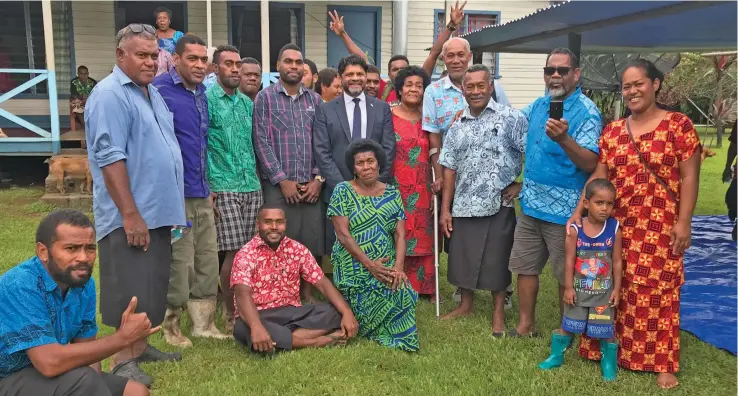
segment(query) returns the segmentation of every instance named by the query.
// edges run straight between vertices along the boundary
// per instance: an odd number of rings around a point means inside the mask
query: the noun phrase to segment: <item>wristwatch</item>
[[[315,181],[316,180],[321,183],[325,183],[325,178],[319,175],[316,175],[315,177]]]
[[[454,32],[457,28],[457,26],[450,22],[447,24],[447,28],[452,32]]]

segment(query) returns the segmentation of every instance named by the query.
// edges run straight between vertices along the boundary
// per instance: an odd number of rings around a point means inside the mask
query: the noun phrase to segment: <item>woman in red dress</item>
[[[620,222],[622,228],[624,269],[621,291],[616,316],[616,335],[619,340],[618,365],[625,369],[658,373],[657,382],[660,388],[672,388],[679,385],[675,374],[679,369],[680,333],[680,289],[684,281],[683,252],[691,243],[691,219],[697,199],[701,148],[698,136],[690,119],[683,114],[659,109],[655,99],[664,77],[651,62],[640,59],[627,65],[622,77],[622,96],[632,114],[628,117],[612,122],[604,129],[600,141],[600,162],[590,179],[607,178],[617,187],[617,198],[613,214]],[[598,340],[581,337],[580,354],[586,358],[600,359]],[[579,223],[581,217],[581,203],[569,221]]]
[[[392,109],[394,130],[396,135],[396,152],[393,165],[394,175],[394,185],[400,190],[407,217],[405,224],[407,249],[404,270],[412,286],[419,294],[433,297],[435,290],[432,196],[431,189],[432,173],[429,155],[429,140],[428,133],[422,130],[422,102],[425,88],[430,84],[430,79],[422,69],[416,66],[409,66],[398,72],[394,82],[396,93],[401,102]]]

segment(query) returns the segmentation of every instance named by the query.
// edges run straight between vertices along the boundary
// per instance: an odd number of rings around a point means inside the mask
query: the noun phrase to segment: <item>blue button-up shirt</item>
[[[101,169],[118,161],[125,161],[132,195],[137,209],[150,229],[185,224],[183,169],[182,159],[178,143],[174,133],[173,118],[157,89],[151,83],[146,87],[150,98],[116,65],[113,72],[99,83],[93,90],[87,102],[85,112],[87,148],[93,182],[93,205],[97,239],[101,239],[116,229],[123,226],[122,216],[106,188]]]
[[[209,196],[210,192],[207,176],[207,138],[209,121],[208,116],[208,105],[205,93],[206,89],[203,84],[199,84],[193,92],[186,88],[182,79],[173,66],[169,71],[155,78],[152,84],[158,89],[174,118],[174,129],[181,151],[184,168],[184,192],[186,198],[204,198]]]
[[[490,100],[479,116],[474,117],[467,106],[460,119],[451,126],[446,135],[439,159],[439,164],[456,172],[456,181],[452,213],[452,217],[481,217],[492,216],[499,212],[501,206],[513,207],[513,201],[503,201],[501,192],[519,176],[522,169],[522,158],[525,151],[525,144],[528,122],[521,112]]]
[[[464,109],[466,104],[462,91],[451,82],[450,77],[446,76],[427,87],[424,94],[423,105],[422,129],[431,133],[440,133],[442,138],[445,139],[445,135],[449,128],[453,119],[457,112]]]
[[[49,344],[67,344],[76,339],[90,338],[97,334],[96,315],[96,291],[94,279],[90,278],[84,287],[68,289],[66,295],[62,298],[61,290],[49,274],[38,257],[34,257],[5,272],[0,278],[0,345],[0,378],[6,377],[31,365],[31,361],[27,354],[28,349]]]
[[[538,99],[522,110],[529,122],[527,139],[526,160],[520,203],[524,214],[544,221],[564,225],[577,205],[583,188],[590,174],[576,167],[558,143],[550,139],[545,131],[545,125],[548,119],[551,99],[550,94]],[[568,123],[568,133],[577,144],[595,153],[599,153],[598,143],[602,128],[602,117],[596,105],[578,89],[565,99],[563,117]]]

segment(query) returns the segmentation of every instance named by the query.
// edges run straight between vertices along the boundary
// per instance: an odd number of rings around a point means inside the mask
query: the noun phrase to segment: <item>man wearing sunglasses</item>
[[[158,90],[151,84],[156,74],[159,50],[154,28],[149,25],[131,24],[117,33],[116,65],[112,72],[93,89],[85,108],[86,134],[90,169],[94,182],[94,216],[99,252],[100,274],[100,308],[103,323],[114,328],[121,328],[121,317],[133,297],[137,298],[136,312],[146,312],[153,326],[161,325],[166,310],[168,282],[172,257],[171,226],[186,225],[182,158],[168,107]],[[143,338],[111,357],[111,372],[150,386],[153,380],[139,368],[138,362],[180,360],[179,354],[168,354],[157,350]]]
[[[522,213],[518,219],[510,260],[509,269],[518,276],[519,322],[516,328],[509,331],[508,336],[536,336],[535,321],[535,309],[539,283],[538,277],[546,263],[550,258],[554,274],[558,281],[560,314],[563,310],[565,252],[565,225],[577,204],[583,187],[598,161],[598,142],[602,127],[602,117],[596,105],[584,95],[578,86],[580,71],[576,55],[566,48],[557,48],[551,52],[543,69],[545,83],[548,93],[522,110],[529,122],[526,146],[526,161],[522,187],[518,185],[511,195],[520,195]],[[559,101],[563,109],[563,117],[559,119],[552,118],[550,112],[552,101]]]

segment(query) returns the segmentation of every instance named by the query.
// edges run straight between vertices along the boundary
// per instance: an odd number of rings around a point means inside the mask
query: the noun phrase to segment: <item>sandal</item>
[[[512,338],[537,338],[541,337],[539,333],[538,332],[534,330],[529,333],[525,334],[522,334],[518,333],[516,328],[512,328],[506,332],[506,336]]]
[[[133,381],[138,382],[150,388],[153,383],[153,379],[139,368],[137,358],[133,358],[124,361],[116,365],[110,372],[112,374],[127,378]]]
[[[139,362],[147,362],[170,361],[181,361],[181,354],[176,352],[172,353],[167,353],[159,350],[152,345],[148,343],[142,354],[135,359]]]

